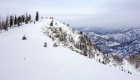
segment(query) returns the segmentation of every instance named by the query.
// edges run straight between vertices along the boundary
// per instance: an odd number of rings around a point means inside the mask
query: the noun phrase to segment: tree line
[[[31,14],[28,14],[27,12],[24,14],[19,16],[15,15],[8,15],[7,14],[6,19],[2,18],[0,14],[0,31],[3,30],[9,31],[8,30],[8,28],[17,27],[21,26],[23,23],[28,24],[30,21],[30,23],[34,20],[31,20]],[[39,19],[39,15],[38,11],[36,12],[35,21],[38,21]]]

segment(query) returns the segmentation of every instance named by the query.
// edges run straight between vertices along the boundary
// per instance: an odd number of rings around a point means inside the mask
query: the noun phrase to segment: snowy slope
[[[67,48],[59,47],[53,47],[53,43],[54,43],[50,38],[41,33],[41,27],[48,25],[50,22],[50,20],[41,20],[43,21],[36,22],[36,24],[30,23],[32,24],[23,25],[23,26],[12,29],[11,28],[8,32],[4,32],[0,33],[0,80],[139,80],[140,78],[140,77],[133,74],[132,75],[125,72],[123,72],[114,67],[110,67],[106,65],[101,64],[92,59],[89,59]],[[27,39],[28,40],[22,40],[22,38],[24,34],[26,35]],[[43,47],[45,42],[47,42],[48,46],[47,48]]]

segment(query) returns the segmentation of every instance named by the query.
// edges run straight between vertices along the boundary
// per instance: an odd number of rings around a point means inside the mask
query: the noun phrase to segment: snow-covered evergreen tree
[[[39,19],[39,14],[37,10],[35,20],[38,21]]]
[[[17,23],[17,18],[15,14],[14,25],[18,24]]]
[[[53,26],[53,19],[50,24],[50,26]]]
[[[10,16],[10,29],[13,25],[13,16]]]
[[[2,26],[1,15],[0,16],[0,32],[2,30]]]
[[[28,21],[29,17],[28,19],[28,13],[26,12],[25,24],[28,24],[29,19]]]

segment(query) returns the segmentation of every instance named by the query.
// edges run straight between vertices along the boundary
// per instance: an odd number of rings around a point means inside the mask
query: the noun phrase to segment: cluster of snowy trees
[[[44,33],[47,37],[48,36],[54,41],[54,45],[52,46],[56,47],[60,45],[61,43],[61,46],[69,48],[74,51],[75,51],[80,54],[90,58],[93,58],[97,61],[101,63],[106,65],[107,64],[111,64],[116,67],[119,66],[119,67],[124,65],[125,61],[125,58],[122,56],[116,55],[118,54],[106,53],[102,53],[96,44],[92,43],[91,39],[83,32],[82,31],[78,31],[72,30],[69,26],[65,24],[60,22],[61,23],[56,23],[58,22],[52,19],[51,24],[50,22],[50,27],[47,27],[47,31],[46,29]],[[135,54],[133,55],[132,55],[126,59],[129,63],[133,65],[139,72],[140,70],[140,56],[139,54]],[[78,35],[78,40],[75,40],[75,36]],[[132,74],[132,72],[128,70],[127,72],[130,74]],[[122,71],[126,71],[127,70],[121,69]],[[60,25],[60,24],[64,24],[65,25]]]
[[[52,20],[50,24],[50,27],[47,27],[47,30],[49,30],[44,33],[45,34],[51,38],[52,38],[53,41],[57,41],[57,43],[55,42],[53,46],[55,47],[60,45],[58,44],[60,43],[64,45],[62,46],[68,47],[72,50],[78,52],[76,53],[80,53],[80,54],[90,58],[95,58],[95,56],[101,57],[102,55],[102,59],[98,59],[98,62],[100,62],[104,64],[107,64],[111,62],[112,59],[113,61],[114,66],[118,65],[122,65],[123,63],[123,58],[118,56],[119,55],[107,54],[103,54],[97,49],[96,44],[92,43],[90,39],[84,32],[80,31],[76,31],[72,30],[72,33],[72,34],[69,34],[68,35],[67,31],[63,30],[63,27],[59,26],[60,27],[55,27],[53,26],[58,26],[56,22]],[[73,40],[76,38],[72,35],[73,34],[74,34],[75,32],[77,36],[78,35],[79,35],[78,40],[78,41]],[[69,28],[68,25],[67,28]]]
[[[65,31],[62,29],[63,28],[56,23],[58,22],[53,21],[53,20],[51,17],[52,20],[50,24],[50,27],[48,27],[48,31],[51,31],[52,33],[51,35],[51,33],[46,31],[44,34],[45,34],[51,38],[52,38],[53,41],[57,39],[58,41],[58,43],[55,43],[54,44],[55,47],[60,45],[57,44],[60,43],[62,43],[64,47],[65,46],[66,46],[75,51],[81,54],[82,55],[90,57],[94,56],[93,55],[93,50],[96,50],[96,45],[91,42],[90,38],[86,37],[88,36],[82,33],[84,32],[80,31],[79,31],[75,33],[74,29],[73,31],[72,29],[72,34],[74,34],[74,33],[78,35],[79,35],[79,41],[75,41],[74,38],[74,36],[69,34]],[[65,25],[67,24],[61,23],[68,27],[70,30],[69,25],[70,24]],[[55,26],[60,26],[58,27],[53,27]],[[75,48],[77,49],[74,49]]]
[[[140,53],[135,53],[131,55],[126,59],[130,62],[128,63],[132,64],[136,69],[140,68]],[[140,72],[140,69],[139,70]]]
[[[6,19],[3,19],[0,15],[0,30],[4,30],[8,31],[9,26],[10,28],[20,26],[24,23],[27,24],[30,22],[31,22],[31,15],[26,12],[24,15],[17,16],[15,15],[7,15]],[[37,10],[35,20],[38,21],[39,19],[39,14]]]

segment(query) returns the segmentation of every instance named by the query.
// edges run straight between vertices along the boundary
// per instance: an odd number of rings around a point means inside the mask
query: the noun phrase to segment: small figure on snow
[[[34,23],[35,25],[35,20]]]
[[[26,36],[24,35],[22,39],[23,40],[27,40]]]
[[[45,41],[44,46],[45,47],[47,47],[47,43]]]

